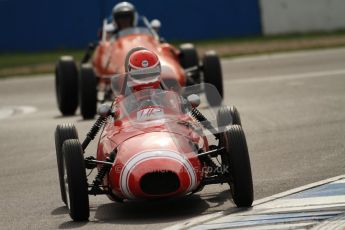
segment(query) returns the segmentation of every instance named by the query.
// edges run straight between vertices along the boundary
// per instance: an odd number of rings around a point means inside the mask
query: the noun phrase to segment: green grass
[[[27,52],[9,53],[0,53],[0,77],[4,77],[12,75],[26,75],[53,72],[54,68],[54,65],[61,55],[72,55],[79,62],[86,51],[82,50],[53,50],[51,51],[25,53]],[[234,38],[228,38],[212,40],[184,41],[172,41],[171,43],[176,46],[182,43],[187,42],[194,43],[199,48],[214,46],[223,51],[221,46],[245,46],[249,44],[255,44],[258,48],[263,44],[268,44],[271,42],[281,42],[285,44],[284,42],[304,40],[312,41],[318,39],[323,39],[339,37],[345,38],[345,31],[337,31],[328,33],[322,32],[316,33],[294,34],[270,36],[258,36]],[[345,41],[327,45],[303,46],[291,49],[283,46],[270,50],[254,51],[256,50],[247,50],[241,53],[229,52],[231,53],[223,52],[219,52],[222,57],[230,57],[261,53],[271,53],[285,51],[291,51],[299,49],[314,49],[332,47],[338,47],[345,46]]]
[[[40,64],[46,64],[55,63],[61,55],[70,55],[74,56],[77,60],[80,60],[82,56],[84,51],[82,50],[69,50],[65,51],[61,50],[57,50],[57,51],[42,52],[24,53],[4,53],[0,54],[0,69],[7,68],[11,68],[23,66],[27,67],[28,66],[32,66]]]

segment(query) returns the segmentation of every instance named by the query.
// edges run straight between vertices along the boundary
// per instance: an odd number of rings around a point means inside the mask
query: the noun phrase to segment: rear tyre
[[[222,155],[222,163],[226,168],[229,177],[229,181],[230,189],[232,194],[232,198],[237,207],[249,207],[252,205],[254,196],[253,195],[253,185],[250,161],[246,140],[245,135],[240,125],[233,125],[228,127],[226,131],[222,133],[221,138],[221,146],[225,148],[224,152]]]
[[[217,123],[219,128],[225,128],[229,125],[237,125],[241,126],[241,122],[240,115],[236,107],[234,106],[224,106],[219,109],[217,115]]]
[[[203,65],[203,68],[204,82],[213,85],[217,90],[222,99],[223,97],[223,80],[221,66],[220,60],[218,56],[215,51],[209,51],[205,53],[205,54],[202,61]],[[221,104],[221,100],[210,92],[209,93],[206,89],[206,97],[211,107],[212,106],[218,106]]]
[[[74,115],[76,110],[78,106],[78,72],[76,64],[72,56],[68,56],[61,57],[56,65],[55,72],[55,80],[56,96],[59,109],[64,116]]]
[[[78,134],[76,129],[74,125],[68,124],[57,125],[55,132],[55,139],[56,155],[58,168],[58,172],[60,188],[62,201],[66,204],[67,201],[66,196],[66,191],[64,179],[64,167],[62,149],[63,144],[65,140],[72,139],[78,139]]]
[[[67,198],[67,205],[69,209],[69,213],[71,217],[74,221],[84,221],[88,220],[89,216],[89,207],[88,188],[86,174],[85,165],[82,148],[78,140],[76,139],[71,139],[65,141],[63,145],[63,153],[65,168],[65,178]]]
[[[199,65],[199,59],[196,48],[195,48],[193,44],[189,43],[184,44],[180,45],[179,50],[180,48],[180,54],[179,58],[181,66],[185,69],[193,67],[198,67]],[[200,75],[199,71],[196,71],[196,73],[192,75],[192,77],[194,81],[194,83],[199,84],[201,83]]]
[[[97,89],[96,91],[97,84],[96,77],[90,64],[83,64],[81,67],[80,73],[79,88],[79,98],[81,115],[82,115],[84,119],[91,119],[95,116],[97,108]]]

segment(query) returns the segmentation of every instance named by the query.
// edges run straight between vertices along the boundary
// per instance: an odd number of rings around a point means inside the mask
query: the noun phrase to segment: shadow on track
[[[61,207],[54,209],[51,213],[51,215],[59,215],[68,214],[69,212],[67,207],[65,206],[61,206]]]
[[[60,229],[70,229],[79,228],[87,224],[89,222],[87,221],[79,222],[75,222],[71,220],[71,221],[66,222],[60,225],[59,228]]]
[[[111,202],[97,206],[90,207],[90,222],[76,222],[70,221],[60,224],[59,229],[69,229],[82,227],[88,223],[93,223],[100,224],[105,223],[129,225],[140,225],[158,223],[166,223],[186,220],[195,217],[206,214],[212,213],[216,211],[222,211],[222,207],[225,202],[228,202],[229,196],[229,191],[220,191],[222,192],[217,191],[205,194],[196,194],[179,198],[148,201],[129,201],[122,203],[113,203]],[[51,215],[68,214],[68,210],[61,207],[53,210]]]
[[[170,222],[188,218],[199,215],[209,208],[209,204],[198,195],[192,195],[185,197],[166,200],[144,201],[136,202],[114,203],[105,204],[98,207],[95,214],[95,222],[101,223],[103,222],[108,223],[131,224],[137,225],[144,224],[148,224],[154,222]]]

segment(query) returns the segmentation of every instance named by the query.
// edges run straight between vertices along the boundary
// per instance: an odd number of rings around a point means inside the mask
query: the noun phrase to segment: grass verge
[[[235,38],[230,38],[214,40],[200,41],[192,41],[196,46],[200,54],[204,53],[206,50],[213,49],[217,51],[221,57],[231,57],[244,55],[274,53],[276,52],[326,48],[337,47],[345,47],[345,31],[338,31],[340,32],[324,33],[294,34],[289,35],[257,37]],[[84,50],[55,50],[55,51],[24,53],[6,53],[0,54],[0,77],[6,77],[14,75],[28,75],[46,73],[52,73],[54,70],[54,65],[55,63],[61,55],[73,55],[77,61],[83,56]],[[183,42],[173,42],[174,45],[178,45]]]

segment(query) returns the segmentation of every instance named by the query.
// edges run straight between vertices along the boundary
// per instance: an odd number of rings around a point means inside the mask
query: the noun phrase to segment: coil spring
[[[104,117],[100,116],[96,121],[87,135],[88,136],[92,139],[94,139],[97,134],[98,133],[100,129],[106,121],[107,119],[107,117]]]
[[[191,115],[206,128],[211,131],[211,133],[216,137],[214,138],[219,139],[219,135],[216,131],[215,129],[207,119],[197,108],[193,108],[191,112]],[[207,165],[212,167],[215,168],[217,167],[215,162],[214,162],[210,156],[206,156],[202,158],[202,161]]]
[[[207,119],[197,108],[193,108],[191,112],[191,115],[200,123],[214,135],[216,139],[219,139],[219,135],[217,131]]]
[[[198,109],[194,108],[193,108],[191,112],[191,114],[194,118],[200,122],[202,122],[208,119],[206,119],[206,118]]]
[[[87,134],[85,139],[82,144],[82,148],[84,152],[86,148],[88,146],[91,141],[92,140],[94,139],[101,128],[106,121],[108,117],[106,117],[100,116],[96,121],[89,132]]]
[[[102,182],[105,176],[110,170],[112,166],[107,164],[104,164],[99,171],[93,182],[93,185],[91,191],[97,191],[99,186]],[[115,152],[112,152],[106,159],[105,161],[110,163],[114,162],[115,158]]]

